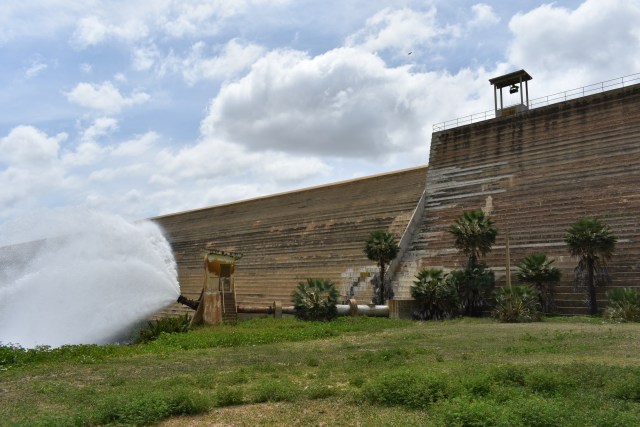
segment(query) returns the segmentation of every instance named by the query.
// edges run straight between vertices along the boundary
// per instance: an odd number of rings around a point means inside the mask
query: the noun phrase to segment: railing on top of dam
[[[555,103],[579,98],[593,94],[623,87],[640,82],[640,73],[629,75],[573,89],[562,92],[533,99],[529,101],[529,107],[530,109],[549,105]],[[490,110],[479,113],[476,113],[471,115],[442,122],[433,125],[433,132],[437,132],[494,118],[496,117],[495,110]]]

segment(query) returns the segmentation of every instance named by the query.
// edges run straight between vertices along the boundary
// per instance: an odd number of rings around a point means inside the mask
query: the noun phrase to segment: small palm
[[[481,210],[465,211],[463,215],[456,219],[453,225],[449,228],[449,232],[454,235],[454,246],[465,254],[469,256],[469,264],[468,268],[472,269],[477,263],[478,258],[485,255],[490,251],[492,246],[495,242],[497,234],[497,230],[493,225],[493,220]]]
[[[399,247],[394,236],[387,231],[379,230],[371,233],[365,243],[364,252],[368,259],[377,262],[380,268],[380,276],[381,284],[378,298],[380,303],[384,303],[384,281],[385,267],[399,254]]]

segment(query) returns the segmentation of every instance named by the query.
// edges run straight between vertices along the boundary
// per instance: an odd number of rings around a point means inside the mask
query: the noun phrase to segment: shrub
[[[297,289],[292,295],[294,303],[295,316],[300,319],[305,320],[321,320],[328,321],[334,319],[337,315],[337,308],[336,306],[339,295],[333,283],[327,279],[307,279],[306,283],[300,282]]]
[[[442,269],[431,268],[421,270],[416,276],[416,280],[411,288],[411,296],[418,301],[419,307],[413,314],[414,318],[422,320],[440,320],[449,319],[455,316],[457,311],[458,299],[456,287],[450,280],[448,280]]]
[[[454,286],[458,294],[459,308],[462,314],[475,317],[480,317],[483,311],[489,308],[493,300],[493,293],[495,286],[495,277],[493,272],[483,263],[478,263],[471,269],[453,271],[450,275],[451,285]]]
[[[619,288],[607,292],[608,306],[604,314],[604,317],[609,320],[619,322],[636,322],[640,321],[640,294],[633,289],[625,288]]]
[[[144,343],[152,341],[158,338],[161,333],[181,333],[186,332],[190,329],[191,317],[187,314],[182,316],[166,317],[155,320],[148,321],[146,326],[139,331],[134,341],[140,343]]]
[[[502,322],[515,323],[536,321],[540,320],[539,302],[539,295],[537,291],[527,286],[513,286],[510,288],[501,288],[496,292],[495,301],[495,305],[491,313],[492,317]]]

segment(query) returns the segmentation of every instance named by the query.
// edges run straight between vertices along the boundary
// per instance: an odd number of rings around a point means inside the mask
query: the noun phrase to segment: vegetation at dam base
[[[640,361],[637,344],[640,337],[640,324],[612,324],[595,317],[548,318],[538,323],[506,324],[487,319],[463,318],[438,322],[408,322],[381,318],[345,317],[329,322],[306,322],[291,318],[242,320],[235,326],[226,325],[198,328],[182,334],[163,334],[151,343],[126,346],[70,346],[54,349],[25,350],[8,346],[0,347],[0,425],[143,425],[161,422],[165,425],[319,425],[388,425],[531,426],[638,425],[640,421]]]

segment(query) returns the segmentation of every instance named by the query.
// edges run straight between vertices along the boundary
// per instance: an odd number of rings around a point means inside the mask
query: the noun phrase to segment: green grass
[[[304,322],[293,319],[258,319],[225,326],[202,328],[182,334],[164,334],[151,343],[128,346],[71,346],[55,349],[27,350],[0,346],[0,425],[141,425],[158,424],[178,426],[189,422],[202,425],[318,425],[321,421],[326,425],[544,426],[640,426],[640,324],[604,324],[591,318],[575,319],[558,318],[530,324],[501,324],[485,319],[459,319],[443,322],[407,322],[373,318],[340,318],[333,322]]]

